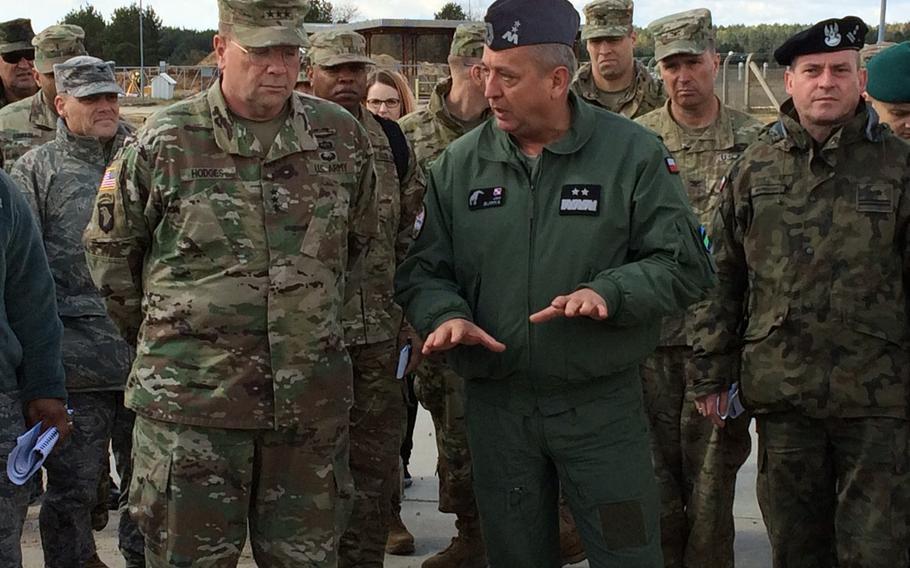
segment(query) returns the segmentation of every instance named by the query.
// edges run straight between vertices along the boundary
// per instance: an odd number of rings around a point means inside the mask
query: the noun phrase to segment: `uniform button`
[[[812,255],[814,254],[814,250],[813,247],[809,246],[807,247],[806,247],[805,251],[807,255]]]

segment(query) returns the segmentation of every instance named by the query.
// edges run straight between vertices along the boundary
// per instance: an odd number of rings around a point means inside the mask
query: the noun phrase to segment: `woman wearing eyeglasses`
[[[368,89],[366,103],[368,110],[384,118],[396,121],[403,116],[417,109],[414,97],[406,79],[398,72],[382,69],[378,69],[369,74],[368,81]]]

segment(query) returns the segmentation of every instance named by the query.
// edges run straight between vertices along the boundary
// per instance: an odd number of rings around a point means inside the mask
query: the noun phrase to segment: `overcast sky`
[[[771,23],[810,23],[823,19],[851,14],[861,17],[870,25],[878,24],[880,0],[811,0],[795,2],[783,0],[697,0],[682,2],[675,0],[640,0],[636,2],[635,23],[642,26],[657,18],[670,13],[698,7],[706,7],[712,10],[716,25]],[[144,4],[152,6],[165,25],[198,29],[213,29],[217,24],[217,0],[143,0]],[[86,4],[86,0],[0,0],[0,21],[21,17],[31,17],[36,32],[56,22],[72,9]],[[433,15],[447,0],[339,0],[333,3],[346,3],[356,6],[359,11],[359,19],[373,19],[399,17],[432,19]],[[910,22],[910,0],[889,0],[887,21],[892,22]],[[90,2],[108,18],[116,7],[130,4],[132,0],[94,0]],[[480,15],[491,2],[487,0],[463,0],[462,5]],[[574,4],[580,11],[586,0],[573,0]]]

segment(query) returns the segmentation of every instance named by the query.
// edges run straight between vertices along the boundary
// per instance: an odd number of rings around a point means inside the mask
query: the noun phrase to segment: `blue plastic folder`
[[[54,427],[48,428],[44,433],[40,432],[42,423],[38,422],[35,426],[17,438],[17,444],[10,453],[7,462],[7,475],[12,483],[20,486],[25,484],[41,467],[47,457],[53,449],[59,438],[59,431]]]

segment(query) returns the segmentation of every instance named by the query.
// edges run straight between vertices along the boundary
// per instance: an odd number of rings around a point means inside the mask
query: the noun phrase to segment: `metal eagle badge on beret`
[[[853,16],[848,16],[843,18],[825,20],[814,25],[810,28],[796,34],[775,50],[774,55],[775,60],[781,65],[790,65],[797,56],[818,53],[826,53],[847,50],[859,50],[863,47],[869,28],[860,18]]]

